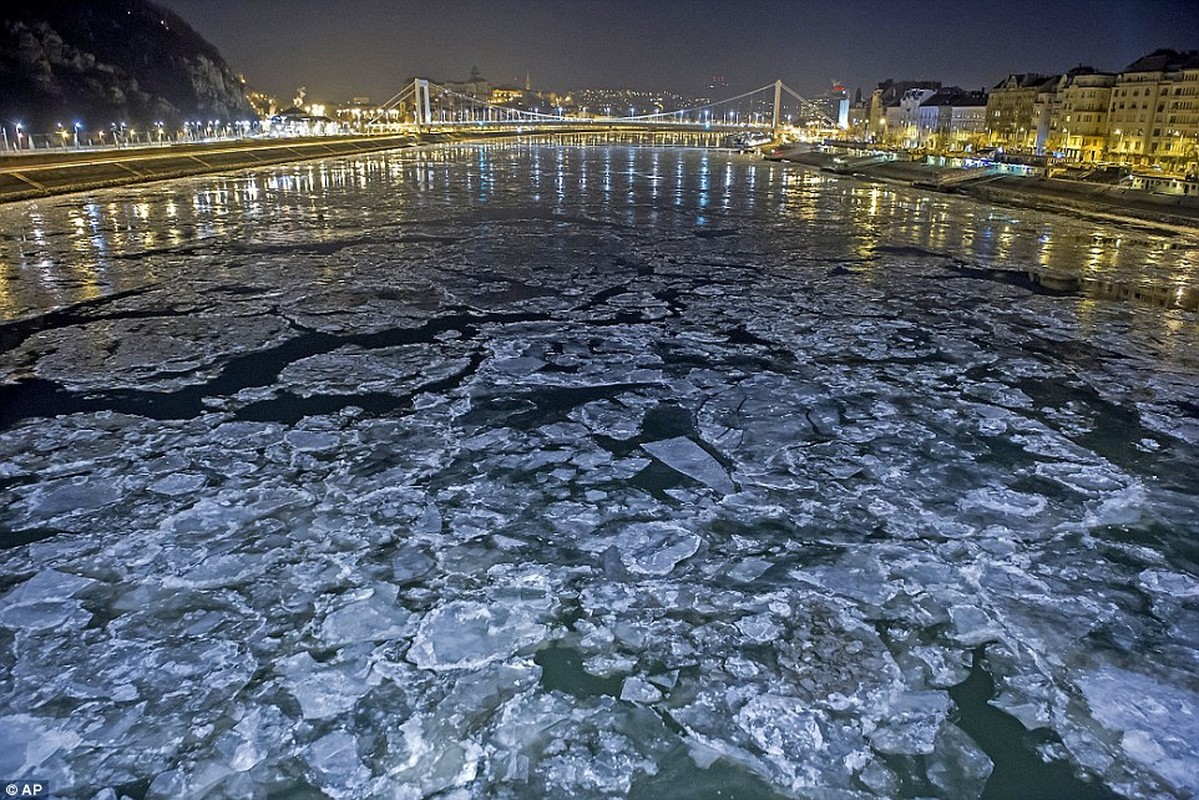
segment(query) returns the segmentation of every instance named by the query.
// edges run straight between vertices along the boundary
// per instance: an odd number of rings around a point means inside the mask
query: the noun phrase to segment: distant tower
[[[849,123],[849,107],[850,103],[846,88],[838,82],[834,81],[830,95],[832,101],[831,106],[834,113],[829,115],[836,121],[837,127],[843,130],[848,129]]]
[[[527,92],[531,91],[531,85],[530,74],[527,70],[526,74],[526,78],[524,86],[524,90]]]

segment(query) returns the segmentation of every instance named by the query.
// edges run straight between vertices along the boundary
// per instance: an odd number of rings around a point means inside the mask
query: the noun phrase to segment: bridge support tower
[[[429,80],[416,78],[413,83],[414,115],[414,119],[418,130],[431,124]]]
[[[781,104],[782,80],[775,80],[774,89],[774,95],[772,121],[772,131],[777,137],[779,127]]]

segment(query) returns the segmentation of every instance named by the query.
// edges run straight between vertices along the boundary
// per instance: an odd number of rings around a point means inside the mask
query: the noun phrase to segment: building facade
[[[1107,148],[1110,158],[1137,167],[1158,167],[1172,172],[1193,173],[1198,169],[1196,151],[1199,147],[1199,51],[1158,50],[1139,59],[1120,73],[1114,84],[1110,101]]]
[[[873,142],[893,144],[902,142],[904,110],[901,105],[906,92],[913,89],[924,89],[934,91],[941,89],[941,83],[933,81],[896,81],[888,79],[878,85],[871,94],[868,126],[866,139]]]
[[[1105,161],[1111,97],[1117,76],[1111,73],[1087,72],[1076,70],[1061,76],[1057,85],[1051,116],[1047,150],[1055,158],[1074,163],[1091,164]]]
[[[1037,152],[1040,138],[1042,150],[1048,131],[1048,110],[1044,106],[1050,101],[1049,92],[1058,80],[1057,76],[1050,76],[1035,73],[1011,74],[989,92],[986,111],[988,145],[1010,152],[1032,154]]]
[[[957,87],[948,87],[940,90],[925,100],[917,110],[917,147],[938,153],[974,151],[985,142],[986,110],[987,97],[984,91],[969,92]]]

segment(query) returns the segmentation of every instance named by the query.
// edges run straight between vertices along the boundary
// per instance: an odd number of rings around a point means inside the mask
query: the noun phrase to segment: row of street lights
[[[246,137],[258,128],[258,122],[247,120],[225,121],[214,119],[184,122],[178,131],[169,131],[164,121],[156,121],[140,132],[130,127],[124,122],[112,122],[106,131],[103,127],[91,132],[78,120],[68,126],[57,122],[54,132],[37,137],[45,140],[41,146],[35,140],[34,135],[26,130],[23,122],[8,121],[0,125],[0,144],[5,152],[18,152],[45,148],[80,149],[85,148],[164,144],[170,142],[199,141],[210,139]]]

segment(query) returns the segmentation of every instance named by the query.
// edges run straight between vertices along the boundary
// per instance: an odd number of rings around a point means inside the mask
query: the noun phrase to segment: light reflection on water
[[[800,167],[768,163],[724,150],[601,144],[596,137],[574,137],[565,141],[534,140],[448,145],[267,168],[234,175],[218,175],[9,205],[0,210],[5,236],[0,246],[0,315],[9,320],[145,284],[155,262],[175,250],[231,240],[259,243],[336,240],[339,229],[364,224],[404,224],[469,214],[494,202],[498,193],[526,198],[532,212],[561,215],[582,213],[630,226],[735,227],[738,217],[772,213],[798,233],[819,235],[825,244],[839,241],[847,257],[870,258],[880,248],[919,248],[975,266],[1079,276],[1094,286],[1146,286],[1151,302],[1186,302],[1199,285],[1199,237],[1151,231],[1028,210],[1002,208],[898,186],[867,183]],[[369,191],[373,200],[356,212],[324,198]],[[685,213],[662,217],[660,210],[672,207]]]

